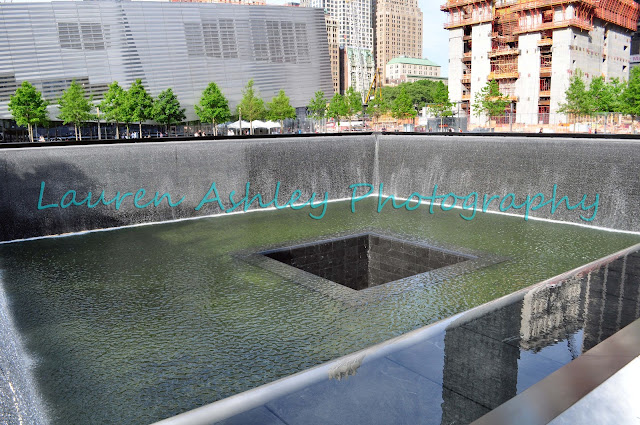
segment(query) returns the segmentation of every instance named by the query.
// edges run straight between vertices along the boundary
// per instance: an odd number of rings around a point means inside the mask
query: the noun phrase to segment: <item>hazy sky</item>
[[[446,0],[418,0],[418,3],[423,13],[423,56],[439,64],[442,68],[441,76],[448,76],[448,31],[442,28],[445,20],[446,14],[439,9],[440,5],[446,3]],[[266,0],[267,4],[283,4],[292,0]]]

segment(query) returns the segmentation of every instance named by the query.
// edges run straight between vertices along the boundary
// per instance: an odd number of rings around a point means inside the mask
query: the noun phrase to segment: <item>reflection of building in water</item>
[[[482,409],[493,409],[517,394],[518,362],[521,349],[536,352],[546,347],[566,341],[571,354],[574,358],[596,345],[636,319],[640,316],[640,251],[620,258],[580,278],[574,277],[552,286],[542,286],[529,291],[521,300],[472,319],[455,322],[446,330],[443,384],[442,424],[471,422],[483,414]],[[574,335],[582,329],[584,334],[582,346],[572,344]]]
[[[567,339],[571,342],[570,337],[582,327],[582,314],[584,307],[583,286],[581,280],[577,278],[572,278],[558,285],[538,288],[528,292],[524,297],[520,332],[521,336],[520,347],[526,350],[538,351],[547,346],[555,344],[557,341]]]
[[[586,312],[584,339],[582,351],[588,350],[632,322],[640,316],[640,253],[634,253],[617,260],[598,270],[591,273],[585,278]]]
[[[502,341],[518,338],[520,330],[520,313],[522,309],[522,302],[520,301],[485,315],[463,325],[447,329],[445,336],[445,358],[443,374],[444,387],[471,400],[476,403],[489,409],[493,409],[516,395],[517,373],[519,350],[515,345],[508,344]],[[459,405],[458,398],[453,398],[447,391],[443,391],[443,408],[442,424],[470,422],[478,418],[472,416],[477,410],[467,408]]]

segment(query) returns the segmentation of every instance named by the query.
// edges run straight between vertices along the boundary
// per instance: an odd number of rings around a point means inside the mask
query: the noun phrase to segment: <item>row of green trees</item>
[[[115,81],[110,85],[101,102],[95,106],[91,96],[87,97],[83,87],[75,81],[64,91],[58,101],[59,113],[57,117],[64,125],[73,124],[76,140],[83,138],[79,127],[84,123],[101,119],[116,124],[116,138],[119,138],[119,124],[126,125],[128,135],[130,123],[138,123],[140,135],[143,122],[152,121],[164,125],[168,128],[185,120],[185,110],[170,87],[162,92],[154,99],[148,93],[139,78],[126,91]],[[30,140],[33,142],[33,126],[45,126],[49,123],[48,109],[49,103],[33,85],[25,80],[10,99],[8,107],[18,125],[27,127]],[[283,89],[266,105],[255,89],[251,79],[243,91],[243,97],[236,109],[236,116],[245,117],[250,121],[266,118],[281,121],[281,126],[284,119],[296,117],[295,109],[290,105],[290,101]],[[213,82],[208,85],[194,109],[201,122],[212,123],[215,135],[218,124],[228,121],[232,116],[228,101],[217,85]]]
[[[609,112],[618,113],[634,116],[640,115],[640,67],[634,67],[630,73],[630,77],[628,82],[614,78],[608,82],[601,76],[593,78],[587,88],[584,78],[584,74],[579,70],[571,77],[569,86],[566,92],[566,103],[560,105],[560,112],[578,115],[590,115]]]
[[[426,106],[437,116],[452,116],[453,103],[449,101],[448,88],[441,82],[419,81],[414,83],[406,83],[393,87],[383,87],[380,94],[370,99],[367,105],[366,113],[377,120],[380,116],[388,114],[397,119],[408,119],[417,116],[417,109]],[[328,102],[323,92],[317,92],[307,107],[312,117],[316,119],[331,118],[339,122],[341,118],[351,118],[363,112],[362,94],[349,87],[344,95],[336,93]]]
[[[636,67],[631,70],[629,81],[622,81],[617,78],[613,78],[608,83],[603,76],[594,77],[588,86],[584,79],[584,73],[578,69],[570,79],[570,84],[565,93],[565,103],[560,104],[559,112],[576,116],[588,116],[600,113],[621,113],[634,117],[640,115],[640,67]],[[510,102],[508,98],[499,91],[498,83],[492,79],[475,95],[473,107],[476,115],[486,115],[487,117],[502,116]]]

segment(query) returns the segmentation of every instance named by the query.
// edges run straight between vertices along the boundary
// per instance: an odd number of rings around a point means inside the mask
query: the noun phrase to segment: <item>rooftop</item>
[[[391,59],[387,64],[408,64],[428,66],[441,66],[427,59],[414,58],[410,58],[402,56],[395,58]]]

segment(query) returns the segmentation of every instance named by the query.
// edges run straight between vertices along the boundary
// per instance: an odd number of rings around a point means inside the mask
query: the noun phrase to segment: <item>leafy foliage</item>
[[[327,101],[322,91],[317,91],[307,107],[310,112],[311,112],[311,116],[315,119],[320,119],[325,117],[327,110]]]
[[[119,85],[116,80],[109,85],[109,89],[105,94],[103,100],[100,104],[99,107],[106,121],[116,123],[116,138],[119,138],[119,134],[118,123],[123,122],[124,106],[126,102],[126,93]]]
[[[390,111],[390,107],[387,101],[380,95],[375,97],[369,101],[367,108],[367,113],[371,116],[376,120],[381,116]]]
[[[635,67],[631,69],[629,82],[628,82],[627,86],[622,93],[622,100],[624,104],[624,112],[630,115],[635,116],[640,115],[640,67]]]
[[[434,115],[440,117],[452,116],[453,114],[452,109],[454,104],[449,101],[449,95],[448,88],[443,82],[438,82],[432,94],[433,96],[433,101],[430,105],[429,108]]]
[[[295,109],[290,104],[290,100],[288,96],[286,96],[285,91],[281,89],[278,94],[273,98],[271,102],[267,104],[268,111],[268,115],[269,119],[273,120],[277,120],[281,122],[281,127],[283,119],[292,118],[296,118],[296,113]]]
[[[185,113],[185,109],[181,107],[179,100],[173,92],[171,88],[168,88],[160,93],[157,98],[153,103],[151,114],[153,120],[161,124],[165,124],[167,131],[172,123],[177,123],[181,122],[186,118]]]
[[[327,109],[327,116],[333,118],[336,122],[336,126],[339,126],[339,122],[341,117],[346,117],[349,112],[349,108],[345,99],[340,93],[336,93],[332,98]]]
[[[590,104],[589,106],[590,112],[604,112],[609,111],[612,100],[610,96],[611,94],[606,85],[604,77],[600,76],[592,79],[587,94],[587,98]]]
[[[391,111],[394,118],[399,119],[406,119],[411,117],[415,117],[417,113],[410,97],[407,93],[405,88],[402,87],[399,94],[393,102],[391,107]]]
[[[141,127],[142,122],[151,119],[151,115],[153,104],[153,99],[147,92],[142,83],[141,79],[137,79],[132,85],[127,92],[127,109],[130,116],[130,122],[139,122],[140,137],[142,132]]]
[[[494,80],[489,80],[480,91],[476,93],[473,106],[475,110],[475,115],[479,117],[482,115],[486,115],[488,117],[500,116],[504,114],[505,107],[509,104],[508,98],[499,91],[498,83]]]
[[[246,117],[248,121],[252,122],[253,120],[262,119],[266,113],[264,102],[259,96],[254,88],[254,82],[251,78],[243,91],[243,98],[236,108],[238,115]],[[253,135],[253,128],[251,125],[251,132]]]
[[[351,117],[362,111],[362,97],[361,93],[356,91],[353,87],[349,87],[345,93],[344,97],[347,108],[347,116]]]
[[[33,125],[45,125],[48,121],[48,114],[47,107],[50,103],[43,99],[41,93],[32,85],[28,81],[23,81],[20,87],[16,90],[15,94],[11,96],[8,104],[8,108],[17,124],[21,126],[27,126],[30,141],[33,142]]]
[[[403,87],[410,98],[412,103],[412,104],[421,107],[429,103],[436,103],[436,92],[439,86],[444,85],[441,81],[420,80],[412,83],[407,82],[399,84],[398,86],[388,86],[382,87],[382,96],[390,105],[400,93]]]
[[[59,108],[60,112],[58,118],[63,121],[63,124],[73,123],[75,130],[75,135],[77,141],[79,132],[80,140],[82,140],[81,133],[77,130],[81,124],[93,118],[91,111],[94,108],[89,99],[86,98],[83,87],[78,83],[73,80],[71,84],[63,93],[59,101]]]
[[[230,119],[231,115],[230,109],[226,98],[215,82],[211,82],[203,92],[198,104],[194,105],[194,110],[202,122],[212,122],[214,129],[214,135],[217,135],[217,129],[216,124],[225,122]]]
[[[607,85],[606,87],[609,93],[609,97],[610,101],[607,112],[624,112],[624,104],[622,100],[622,95],[627,85],[625,81],[621,81],[617,78],[613,78]]]
[[[559,110],[560,112],[578,115],[583,115],[593,113],[593,107],[588,94],[585,83],[583,80],[583,75],[582,71],[578,69],[571,77],[569,86],[565,92],[566,102],[561,104]]]

